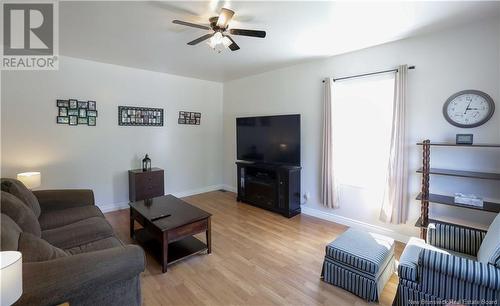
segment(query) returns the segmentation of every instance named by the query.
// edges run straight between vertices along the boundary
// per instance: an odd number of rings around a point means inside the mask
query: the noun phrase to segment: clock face
[[[467,90],[455,94],[448,98],[443,108],[443,114],[448,122],[456,126],[466,128],[477,127],[487,122],[493,114],[494,110],[494,103],[490,96],[480,91],[472,90]]]

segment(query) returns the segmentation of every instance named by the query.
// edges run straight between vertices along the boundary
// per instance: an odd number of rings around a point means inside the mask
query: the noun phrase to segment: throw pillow
[[[19,180],[6,178],[1,178],[1,190],[10,193],[18,198],[31,209],[37,218],[41,215],[41,208],[37,199],[33,193],[21,182]]]

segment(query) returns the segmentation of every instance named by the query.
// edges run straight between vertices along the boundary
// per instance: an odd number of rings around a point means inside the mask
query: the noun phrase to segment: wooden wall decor
[[[58,109],[58,115],[56,121],[59,124],[63,124],[75,126],[75,125],[79,125],[96,126],[97,113],[96,105],[96,101],[79,101],[76,99],[63,100],[59,99],[56,101]]]
[[[118,124],[121,126],[164,126],[164,121],[163,117],[164,113],[164,110],[160,108],[134,107],[126,106],[118,106]]]
[[[197,112],[179,111],[178,125],[179,124],[196,125],[200,125],[201,123],[201,113]]]

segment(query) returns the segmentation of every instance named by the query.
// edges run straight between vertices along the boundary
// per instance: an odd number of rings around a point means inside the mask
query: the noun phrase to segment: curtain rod
[[[363,74],[355,75],[344,77],[333,79],[334,83],[336,81],[343,80],[347,79],[360,77],[373,75],[392,72],[396,72],[398,71],[397,67],[396,69],[392,69],[388,70],[374,72],[368,73]],[[415,66],[409,66],[408,69],[415,69]],[[322,82],[324,83],[325,81],[323,80]]]

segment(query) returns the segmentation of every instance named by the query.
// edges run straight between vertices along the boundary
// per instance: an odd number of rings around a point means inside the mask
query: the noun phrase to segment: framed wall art
[[[58,114],[56,122],[59,124],[71,125],[72,126],[77,125],[81,125],[96,126],[96,119],[97,115],[96,102],[94,101],[80,101],[76,99],[62,100],[58,99],[56,103],[58,110]]]
[[[77,125],[78,123],[78,117],[76,116],[69,116],[69,125]]]
[[[200,125],[201,123],[201,114],[202,113],[198,112],[179,111],[178,125],[179,124],[196,125]]]
[[[134,107],[128,106],[118,106],[118,124],[121,126],[164,126],[164,110],[160,108]]]
[[[78,101],[74,99],[70,99],[69,102],[69,108],[72,109],[77,109],[78,107]]]

